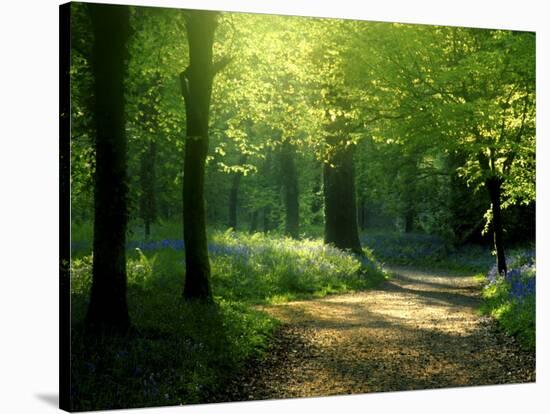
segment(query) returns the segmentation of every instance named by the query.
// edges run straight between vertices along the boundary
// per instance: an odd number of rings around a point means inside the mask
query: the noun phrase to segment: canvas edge
[[[59,154],[59,408],[66,411],[71,411],[71,400],[70,396],[71,374],[70,364],[71,358],[71,348],[70,275],[69,265],[70,261],[70,46],[71,42],[70,25],[71,3],[59,4]]]

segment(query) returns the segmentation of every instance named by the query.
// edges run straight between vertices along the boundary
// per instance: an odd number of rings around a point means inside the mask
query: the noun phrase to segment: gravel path
[[[535,358],[533,354],[522,351],[514,340],[501,333],[491,319],[480,316],[477,310],[481,302],[479,285],[472,277],[394,268],[395,276],[375,290],[270,306],[263,309],[284,322],[265,361],[249,366],[236,382],[228,384],[225,395],[219,397],[224,401],[301,397],[493,384],[531,382],[535,380]]]

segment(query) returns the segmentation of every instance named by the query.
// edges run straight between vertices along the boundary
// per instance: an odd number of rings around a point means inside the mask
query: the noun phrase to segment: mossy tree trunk
[[[127,284],[125,247],[127,222],[127,143],[125,132],[125,111],[123,82],[126,70],[127,42],[129,34],[129,12],[127,6],[121,6],[88,4],[94,38],[91,63],[94,79],[94,89],[95,105],[93,113],[96,131],[95,144],[96,160],[94,182],[94,227],[92,281],[90,301],[86,317],[86,323],[90,328],[123,331],[130,327],[126,295]]]
[[[354,145],[346,145],[343,139],[336,137],[331,137],[326,140],[332,146],[330,159],[324,165],[325,230],[324,235],[325,243],[333,245],[338,248],[352,251],[358,254],[362,254],[358,231],[355,183],[353,153]]]
[[[215,30],[217,25],[217,16],[215,12],[203,11],[186,11],[186,24],[189,48],[189,65],[180,75],[181,88],[185,103],[187,129],[185,146],[183,192],[183,216],[186,272],[183,293],[186,299],[212,300],[210,281],[210,267],[207,244],[206,217],[204,194],[205,166],[209,142],[209,112],[213,79],[215,75],[227,62],[212,63],[212,48]]]

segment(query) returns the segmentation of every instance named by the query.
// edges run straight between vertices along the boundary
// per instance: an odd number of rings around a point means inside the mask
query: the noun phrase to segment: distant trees
[[[157,219],[157,196],[156,191],[157,179],[156,175],[157,163],[157,147],[162,133],[159,127],[161,115],[158,104],[161,98],[159,90],[160,88],[160,76],[158,72],[153,75],[151,83],[146,84],[140,89],[141,95],[147,99],[138,103],[139,120],[141,140],[145,144],[139,157],[139,181],[140,185],[139,208],[139,216],[143,220],[145,239],[150,237],[151,226]]]
[[[296,239],[299,237],[299,198],[298,175],[295,163],[295,149],[289,140],[285,140],[281,145],[280,156],[280,167],[283,192],[283,200],[285,208],[285,233],[289,236]]]
[[[229,197],[228,226],[236,230],[237,228],[238,206],[238,198],[241,179],[243,175],[242,171],[237,171],[233,173]],[[241,154],[239,161],[239,165],[246,163],[247,159],[247,154]]]
[[[94,219],[92,283],[90,301],[86,318],[87,325],[94,328],[109,329],[120,331],[127,330],[130,324],[126,298],[126,253],[127,205],[127,141],[125,131],[124,79],[126,71],[127,45],[129,34],[129,11],[127,6],[121,6],[90,4],[88,8],[94,37],[91,60],[94,98],[93,115],[95,130]]]
[[[527,204],[534,201],[534,50],[534,36],[530,33],[443,27],[374,24],[359,31],[360,42],[372,45],[363,57],[358,53],[353,68],[357,80],[362,84],[367,97],[361,104],[366,114],[377,120],[372,130],[376,139],[389,145],[400,145],[409,153],[417,152],[414,148],[420,149],[421,161],[428,160],[432,165],[430,174],[446,173],[434,163],[434,154],[445,157],[453,157],[453,152],[460,155],[453,159],[455,171],[446,171],[452,175],[456,173],[474,190],[485,188],[491,200],[491,207],[486,216],[491,224],[499,273],[506,273],[501,208],[521,203]],[[527,174],[532,180],[524,180]]]
[[[146,148],[142,153],[140,159],[140,177],[141,190],[139,212],[144,224],[144,230],[145,238],[149,240],[151,229],[151,225],[157,220],[157,216],[156,181],[157,142],[151,138],[147,144]]]

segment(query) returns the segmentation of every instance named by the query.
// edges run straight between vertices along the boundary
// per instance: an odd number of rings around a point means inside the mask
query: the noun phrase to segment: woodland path
[[[522,351],[516,341],[500,332],[492,319],[480,316],[478,309],[481,302],[479,283],[471,276],[392,268],[395,276],[374,290],[326,297],[322,299],[293,302],[261,308],[283,321],[266,360],[248,367],[235,383],[228,384],[225,395],[220,399],[227,401],[300,397],[494,384],[528,382],[535,381],[535,359],[533,354]]]

